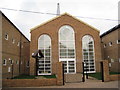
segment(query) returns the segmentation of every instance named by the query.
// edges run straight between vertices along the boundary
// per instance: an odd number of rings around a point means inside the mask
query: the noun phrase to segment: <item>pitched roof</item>
[[[30,42],[26,36],[13,24],[5,15],[0,9],[0,13],[4,18],[5,16],[5,18],[13,27],[17,29],[20,34]]]
[[[36,26],[33,28],[32,28],[30,32],[35,29],[48,23],[52,21],[65,15],[69,16],[80,22],[81,22],[86,25],[94,29],[99,32],[101,32],[99,30],[84,22],[73,16],[67,13],[64,13],[59,16],[57,16],[41,24]]]
[[[120,24],[117,25],[104,33],[99,37],[101,38],[106,35],[120,28]]]

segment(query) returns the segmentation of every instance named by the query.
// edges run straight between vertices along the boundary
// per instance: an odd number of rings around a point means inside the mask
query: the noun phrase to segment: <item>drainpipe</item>
[[[21,73],[21,54],[22,50],[21,52],[22,47],[21,49],[22,43],[22,35],[20,35],[20,46],[19,51],[20,49],[19,56],[20,54],[19,65],[19,76]]]

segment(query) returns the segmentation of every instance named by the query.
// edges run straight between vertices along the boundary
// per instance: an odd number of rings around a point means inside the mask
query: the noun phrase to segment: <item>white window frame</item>
[[[104,44],[104,48],[106,48],[106,44]]]
[[[43,72],[44,73],[39,73],[40,70],[37,71],[37,74],[40,75],[51,75],[52,73],[52,44],[51,39],[49,35],[45,34],[42,34],[38,39],[38,49],[41,49],[39,50],[43,49],[44,51],[44,57],[43,59],[44,63],[40,63],[43,64],[44,66],[40,66],[44,68]],[[43,36],[46,35],[48,37],[49,37],[51,47],[50,48],[40,47],[39,48],[40,44],[40,40],[39,40],[41,36]],[[51,59],[47,61],[50,61],[50,63],[47,63],[48,64],[50,64],[49,68],[50,66],[50,70],[47,70],[51,72],[49,73],[45,73],[45,71],[48,71],[44,69],[46,68],[44,67],[49,67],[47,66],[44,65],[46,64],[45,61],[47,60],[44,58],[48,57]],[[46,49],[50,49],[50,56],[46,56],[45,53],[46,55],[45,50]],[[49,40],[43,40],[44,43]],[[41,59],[40,61],[42,61]]]
[[[114,59],[111,59],[111,63],[114,63]]]
[[[113,43],[111,42],[109,42],[109,46],[112,46]]]
[[[75,74],[76,73],[76,60],[74,59],[66,59],[68,60],[64,59],[60,59],[59,61],[61,62],[65,62],[63,61],[67,62],[67,72],[63,72],[66,74]],[[68,66],[69,65],[68,62],[70,61],[74,61],[74,70],[75,72],[69,72],[69,70],[70,70]]]
[[[15,39],[13,37],[12,39],[12,43],[14,44],[15,43]]]
[[[13,60],[11,58],[8,59],[10,64],[11,66],[13,64]]]
[[[19,43],[18,41],[17,46],[20,46],[20,42]]]
[[[11,72],[11,67],[8,67],[8,72]]]
[[[94,43],[95,45],[93,37],[90,35],[84,35],[82,38],[82,50],[83,62],[85,62],[84,56],[83,45],[83,37],[86,36],[90,36],[88,37],[92,38],[93,42],[92,47],[93,45],[93,51],[87,51],[88,53],[93,52],[94,57],[93,55],[93,57],[94,68],[93,67],[94,71],[87,71],[87,73],[95,73],[96,72],[95,59],[95,52]],[[90,55],[88,55],[88,63],[90,64]],[[93,65],[88,65],[88,69],[91,69],[91,67],[89,66],[93,66]],[[85,54],[85,56],[86,56],[86,55]]]
[[[7,33],[5,33],[5,40],[8,40],[9,37]]]
[[[118,40],[117,39],[117,44],[120,44],[120,41],[119,43],[120,40]]]
[[[109,63],[109,67],[112,67],[112,65],[113,64]]]
[[[10,60],[11,60],[11,58],[7,59]]]
[[[120,64],[120,58],[118,59],[119,61]]]
[[[5,58],[3,61],[3,66],[6,66],[7,64],[7,60]],[[5,60],[5,64],[4,62]]]
[[[58,39],[59,42],[58,43],[59,47],[58,45],[59,49],[59,62],[65,62],[63,61],[67,62],[67,72],[63,72],[66,74],[75,74],[76,72],[76,56],[75,43],[75,35],[74,30],[71,26],[67,25],[64,25],[60,27],[58,34],[59,38],[58,37],[59,41]],[[60,55],[60,50],[63,48],[60,48],[60,43],[61,41],[66,43],[69,42],[74,42],[74,58],[69,58],[68,55],[68,50],[67,53],[67,58],[66,58],[63,57],[63,59]],[[67,27],[71,29],[73,31],[72,35],[73,33],[74,37],[73,36],[74,40],[62,40],[60,39],[60,35],[61,31],[60,33],[61,28],[64,28],[62,27]],[[70,68],[69,70],[68,63],[70,61],[74,61],[74,72],[70,73],[72,72],[69,72]],[[66,50],[66,49],[65,48],[65,50]]]

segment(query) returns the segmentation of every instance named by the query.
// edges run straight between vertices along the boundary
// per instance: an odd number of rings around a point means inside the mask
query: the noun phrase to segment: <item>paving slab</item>
[[[63,86],[48,86],[34,87],[17,87],[19,89],[20,88],[24,88],[25,89],[26,88],[28,90],[30,88],[38,88],[36,89],[43,88],[67,88],[65,89],[69,88],[120,88],[119,86],[120,80],[118,84],[118,81],[115,81],[103,82],[100,80],[93,79],[95,80],[91,79],[87,79],[85,82],[81,82],[71,83],[65,83],[65,85]],[[15,87],[11,89],[15,90],[13,89],[16,88],[16,87]],[[119,90],[120,90],[120,89],[119,89]]]

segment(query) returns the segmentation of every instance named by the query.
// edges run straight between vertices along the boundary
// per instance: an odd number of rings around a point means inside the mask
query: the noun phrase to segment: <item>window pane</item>
[[[74,53],[68,53],[68,56],[74,56]]]
[[[62,59],[66,59],[64,61],[62,60],[64,64],[64,72],[66,73],[70,73],[75,72],[75,66],[74,61],[70,62],[69,59],[71,60],[71,59],[75,60],[75,42],[74,38],[75,40],[74,35],[74,31],[72,27],[67,25],[62,26],[59,30],[59,59],[61,60]]]
[[[68,49],[68,53],[74,53],[76,51],[73,49]]]
[[[93,68],[95,68],[94,65],[94,43],[93,38],[89,35],[85,35],[82,39],[82,43],[83,55],[83,59],[86,64],[85,70],[90,71],[96,70]]]
[[[46,58],[47,57],[50,56],[50,53],[45,53]]]
[[[67,49],[60,49],[60,53],[67,53]]]
[[[67,48],[66,43],[65,41],[61,41],[59,44],[59,47],[62,48]]]
[[[74,70],[69,70],[69,73],[74,73],[76,71]]]
[[[83,54],[88,56],[88,52],[84,52]]]
[[[44,56],[43,58],[39,58],[39,65],[38,74],[44,74],[51,73],[51,40],[49,36],[44,34],[45,35],[41,35],[38,40],[38,50],[39,48]]]
[[[45,57],[45,61],[51,60],[50,59],[49,55],[48,57]]]
[[[93,52],[90,52],[89,55],[93,56],[94,55]]]
[[[66,48],[73,49],[74,49],[75,45],[74,46],[74,41],[68,41],[66,46],[68,47]]]
[[[60,56],[63,56],[67,57],[67,53],[60,53]]]

